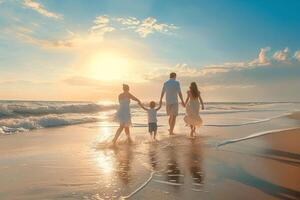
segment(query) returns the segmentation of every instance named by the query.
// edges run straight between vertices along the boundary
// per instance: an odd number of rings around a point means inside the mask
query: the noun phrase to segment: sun
[[[133,67],[130,58],[125,55],[122,55],[118,53],[114,52],[100,52],[102,53],[97,53],[90,57],[88,62],[87,63],[86,68],[86,72],[89,77],[99,80],[107,81],[116,80],[121,80],[127,77],[132,73]]]

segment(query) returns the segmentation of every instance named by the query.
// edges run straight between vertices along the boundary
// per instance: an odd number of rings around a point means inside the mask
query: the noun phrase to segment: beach
[[[131,131],[134,141],[132,145],[126,144],[124,134],[116,147],[111,147],[110,142],[117,128],[116,124],[111,121],[112,110],[98,113],[101,120],[93,122],[34,128],[23,132],[5,132],[0,135],[0,177],[0,199],[6,200],[31,199],[204,199],[300,199],[300,115],[297,111],[299,104],[285,103],[281,104],[234,104],[238,109],[233,108],[233,104],[210,104],[211,109],[202,113],[204,125],[198,132],[195,140],[188,138],[189,129],[183,122],[184,110],[181,109],[175,130],[176,136],[168,137],[167,117],[164,110],[159,111],[159,121],[158,142],[150,142],[146,124],[146,114],[138,108],[133,108],[133,119],[134,123]],[[31,120],[39,121],[43,116],[31,115]],[[56,111],[56,119],[65,115]],[[7,127],[2,130],[12,130],[13,126]],[[21,128],[16,126],[14,121],[14,128]],[[53,112],[51,117],[53,123]]]

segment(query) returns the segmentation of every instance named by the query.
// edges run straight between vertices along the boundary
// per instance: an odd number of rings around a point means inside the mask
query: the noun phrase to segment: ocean
[[[31,130],[38,129],[79,124],[93,123],[98,126],[115,126],[119,125],[115,121],[115,114],[119,104],[103,102],[81,102],[59,101],[0,101],[0,134],[11,134],[27,132]],[[265,122],[287,115],[300,109],[300,102],[209,102],[205,104],[205,110],[201,111],[201,116],[204,121],[204,126],[211,127],[224,127],[243,126]],[[147,121],[146,114],[137,104],[131,105],[133,126],[138,127],[142,127],[147,126]],[[158,113],[158,117],[167,116],[164,107]],[[184,108],[180,108],[180,115],[184,115],[185,111]],[[159,124],[162,126],[166,126],[166,124]]]

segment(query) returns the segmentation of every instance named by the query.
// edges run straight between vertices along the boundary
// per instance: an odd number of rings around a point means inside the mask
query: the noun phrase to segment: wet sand
[[[204,128],[195,140],[188,139],[185,135],[188,133],[188,129],[178,122],[178,134],[173,137],[167,137],[166,127],[159,127],[159,143],[151,143],[147,141],[148,137],[145,127],[133,128],[132,131],[136,141],[132,146],[121,141],[117,147],[110,147],[106,142],[110,140],[116,128],[112,127],[95,127],[91,124],[79,125],[60,128],[53,128],[6,136],[0,136],[0,187],[0,199],[6,200],[17,199],[123,199],[127,197],[131,199],[300,199],[300,129],[282,131],[216,147],[221,142],[225,140],[249,135],[245,129],[251,133],[255,132],[256,126],[248,126],[244,128],[236,127],[234,133],[229,134],[229,129],[220,128],[210,129]],[[280,119],[276,123],[284,123],[288,120],[294,120],[294,124],[299,124],[300,114],[294,115]]]

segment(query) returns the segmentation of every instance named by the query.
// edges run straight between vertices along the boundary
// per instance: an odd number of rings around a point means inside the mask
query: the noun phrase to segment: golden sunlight
[[[113,80],[121,80],[125,78],[128,78],[133,71],[133,65],[129,58],[127,57],[114,52],[104,52],[106,53],[101,52],[101,53],[94,54],[89,60],[86,67],[86,72],[89,77],[94,78],[100,80],[108,81]]]

